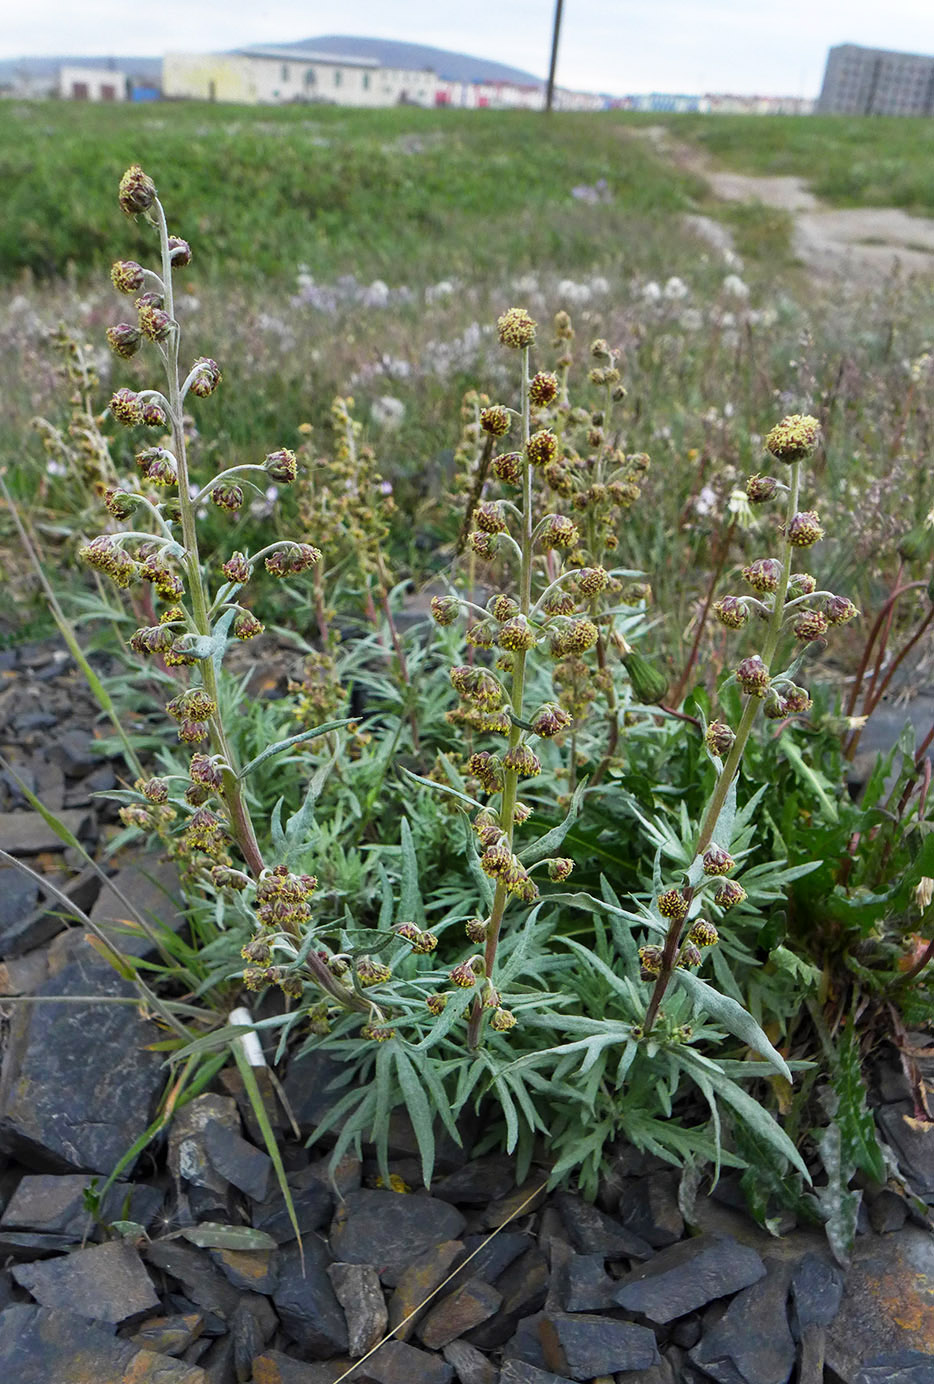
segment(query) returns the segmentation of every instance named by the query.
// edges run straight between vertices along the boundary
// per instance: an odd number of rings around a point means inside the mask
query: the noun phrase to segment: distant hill
[[[508,81],[520,84],[542,85],[542,78],[532,73],[495,61],[430,46],[385,39],[335,35],[326,35],[283,45],[292,48],[306,48],[320,52],[350,57],[373,58],[385,66],[413,70],[430,69],[443,79],[469,82],[492,81]]]

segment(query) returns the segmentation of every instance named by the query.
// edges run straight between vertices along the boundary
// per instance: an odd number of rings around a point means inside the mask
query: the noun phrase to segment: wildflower
[[[477,945],[485,943],[487,939],[487,921],[479,918],[471,918],[465,925],[466,934],[470,941]]]
[[[696,945],[688,941],[681,950],[680,958],[677,964],[680,967],[695,967],[700,965],[702,960],[701,952]]]
[[[812,701],[806,690],[793,684],[787,684],[783,690],[783,697],[787,711],[793,714],[803,714],[812,708]]]
[[[497,540],[498,534],[480,530],[473,530],[468,537],[468,545],[475,554],[485,560],[491,560],[495,557],[499,546]]]
[[[448,996],[443,993],[436,993],[426,997],[426,1006],[431,1014],[436,1017],[440,1015],[446,1007],[448,1002]]]
[[[495,1012],[492,1016],[490,1022],[490,1028],[499,1033],[504,1033],[509,1031],[516,1026],[517,1020],[515,1016],[510,1010],[500,1007]]]
[[[749,612],[745,602],[740,598],[728,596],[717,601],[714,605],[714,611],[717,618],[725,627],[732,629],[741,629],[749,617]]]
[[[728,874],[735,866],[735,861],[728,851],[712,843],[703,856],[703,869],[706,876],[720,876]]]
[[[138,576],[138,567],[131,557],[107,535],[100,535],[78,550],[78,557],[90,566],[109,575],[118,587],[125,588]]]
[[[481,410],[479,417],[480,425],[483,431],[496,438],[503,437],[509,432],[511,425],[511,418],[510,411],[504,405],[492,405]]]
[[[683,922],[689,910],[689,903],[682,892],[677,889],[670,889],[659,895],[656,900],[656,905],[661,916],[673,921]]]
[[[163,309],[141,299],[137,300],[139,329],[146,338],[153,342],[164,342],[170,334],[174,324],[170,316]]]
[[[699,948],[705,948],[715,945],[719,939],[719,935],[715,926],[708,921],[700,918],[694,921],[688,933],[688,941]]]
[[[576,603],[573,597],[567,591],[555,590],[548,595],[543,604],[543,613],[549,617],[570,615],[574,612]]]
[[[502,686],[493,674],[486,669],[467,666],[456,666],[450,670],[449,674],[452,685],[461,697],[480,706],[494,708],[500,706],[504,695]]]
[[[242,488],[234,484],[221,484],[213,487],[210,492],[210,500],[218,507],[236,513],[243,505],[244,495]]]
[[[175,457],[168,451],[160,446],[145,449],[136,455],[136,463],[145,479],[153,484],[167,487],[177,484],[177,471]]]
[[[223,563],[221,570],[228,581],[237,584],[245,584],[249,579],[253,569],[241,551],[235,551],[227,561]]]
[[[750,502],[754,504],[764,503],[772,499],[777,489],[778,483],[775,478],[757,474],[747,479],[746,488],[746,494]]]
[[[840,625],[859,615],[859,611],[848,598],[836,595],[832,595],[824,601],[824,612],[830,625]]]
[[[644,979],[659,975],[663,964],[663,950],[654,944],[640,948],[638,953]]]
[[[829,622],[825,614],[820,611],[806,611],[794,622],[793,629],[794,636],[803,642],[811,642],[825,634],[829,626]]]
[[[190,372],[192,376],[190,387],[190,391],[198,397],[203,398],[207,397],[215,391],[222,379],[222,373],[216,361],[211,358],[199,358],[194,363]]]
[[[539,542],[543,550],[548,551],[553,549],[566,550],[575,546],[579,540],[579,530],[572,520],[560,514],[547,515],[539,534]]]
[[[143,421],[142,408],[138,395],[130,389],[124,388],[114,393],[110,401],[110,410],[114,418],[126,426],[137,426]]]
[[[787,536],[789,543],[796,547],[810,547],[824,536],[824,530],[820,524],[818,515],[816,511],[804,511],[794,515],[787,528]]]
[[[765,436],[765,445],[768,451],[779,460],[789,464],[801,461],[812,454],[816,447],[820,432],[820,425],[817,419],[809,415],[788,415]]]
[[[359,1031],[361,1037],[379,1043],[388,1041],[395,1036],[396,1030],[386,1026],[366,1024],[362,1026]]]
[[[270,574],[277,577],[300,574],[318,563],[321,558],[321,552],[312,545],[305,543],[288,543],[265,558],[265,567]]]
[[[534,343],[536,323],[524,308],[512,308],[498,318],[497,329],[500,342],[505,346],[517,349],[529,347]]]
[[[735,741],[735,735],[732,729],[724,723],[719,721],[713,721],[708,725],[705,735],[705,742],[709,751],[718,757],[723,758],[732,747]]]
[[[771,593],[777,590],[782,575],[782,563],[776,559],[764,557],[743,568],[742,576],[754,589],[762,594]]]
[[[481,868],[488,877],[497,879],[502,877],[511,864],[512,856],[507,844],[504,840],[488,848],[483,854],[480,859]]]
[[[138,507],[141,501],[141,497],[121,489],[108,489],[104,495],[104,503],[109,513],[119,520],[127,519]]]
[[[189,689],[172,699],[165,708],[168,715],[179,722],[188,719],[204,722],[217,713],[217,704],[201,687]]]
[[[496,622],[491,619],[479,621],[469,627],[465,636],[467,643],[475,647],[489,649],[493,648],[498,631]]]
[[[356,973],[361,985],[366,988],[388,981],[391,977],[391,971],[390,967],[367,956],[359,958],[356,967]]]
[[[460,988],[470,988],[475,985],[477,976],[473,966],[474,958],[470,958],[452,969],[449,975],[449,979],[452,984]]]
[[[116,355],[127,359],[132,357],[140,348],[142,337],[139,328],[133,324],[121,323],[107,329],[106,336],[110,348]]]
[[[150,400],[142,403],[140,410],[140,421],[145,426],[162,428],[166,426],[167,416],[163,408],[154,401]]]
[[[561,733],[571,722],[572,718],[566,710],[554,703],[545,703],[538,711],[532,719],[530,724],[533,732],[543,738],[551,739]]]
[[[468,758],[466,766],[467,772],[478,779],[488,793],[495,793],[503,786],[502,771],[502,762],[494,755],[486,751],[480,751],[473,754]]]
[[[454,596],[440,596],[436,595],[430,601],[430,613],[435,622],[442,626],[449,626],[457,619],[460,612],[460,601]]]
[[[121,209],[130,216],[144,212],[152,206],[156,196],[156,190],[152,179],[148,177],[140,165],[134,164],[125,171],[120,181],[118,199]]]
[[[574,868],[574,863],[572,859],[568,858],[552,858],[547,865],[549,879],[553,882],[559,883],[564,881],[569,878]]]
[[[784,719],[788,711],[787,701],[772,687],[763,702],[763,712],[766,718],[776,720]]]
[[[549,430],[543,429],[531,435],[526,444],[525,450],[527,459],[532,466],[546,466],[555,460],[558,454],[558,440],[555,434]]]
[[[728,911],[733,907],[745,900],[747,896],[746,892],[736,880],[725,880],[714,896],[714,903],[724,911]]]
[[[137,262],[130,260],[118,260],[111,267],[111,279],[114,286],[120,293],[127,294],[137,292],[142,288],[144,281],[144,272],[142,268]]]
[[[502,762],[504,769],[514,772],[521,778],[536,777],[541,771],[541,762],[531,749],[526,744],[519,744],[508,750],[502,757]]]
[[[476,528],[488,534],[497,534],[506,531],[508,527],[503,516],[502,505],[492,501],[484,501],[474,510],[473,519]]]
[[[177,236],[168,236],[168,245],[173,268],[182,268],[190,265],[192,256],[189,242]]]
[[[529,383],[529,398],[532,406],[537,408],[545,407],[553,401],[557,395],[558,389],[558,381],[556,375],[550,372],[538,372]]]
[[[735,670],[736,677],[743,691],[750,695],[762,698],[766,695],[770,684],[768,671],[760,655],[756,654],[743,659]]]
[[[199,808],[188,821],[185,830],[185,841],[188,848],[200,851],[215,858],[226,849],[227,838],[220,820],[214,813],[204,808]]]
[[[153,778],[148,780],[139,782],[137,786],[142,794],[151,804],[164,804],[168,797],[168,786],[164,779],[158,778]]]
[[[267,455],[263,464],[265,472],[275,481],[281,484],[290,484],[295,481],[297,474],[297,460],[294,452],[286,448],[282,448]]]
[[[491,468],[498,479],[507,484],[517,486],[521,484],[523,475],[523,465],[522,454],[518,452],[511,452],[498,455],[492,459]]]
[[[536,637],[525,616],[518,615],[500,625],[497,637],[497,644],[505,650],[514,652],[527,651],[535,647],[536,643]]]
[[[799,594],[808,595],[812,594],[816,589],[817,585],[816,580],[812,575],[805,573],[792,573],[789,579],[789,589]]]

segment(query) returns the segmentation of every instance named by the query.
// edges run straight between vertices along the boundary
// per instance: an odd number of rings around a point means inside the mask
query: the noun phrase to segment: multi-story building
[[[817,107],[818,113],[837,114],[863,114],[934,116],[934,57],[867,48],[845,43],[829,50],[822,88]]]

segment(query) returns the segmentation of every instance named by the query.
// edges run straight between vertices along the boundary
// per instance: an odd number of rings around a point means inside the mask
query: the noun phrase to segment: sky
[[[620,95],[635,92],[726,92],[812,96],[819,92],[827,48],[842,41],[934,55],[934,2],[928,0],[685,0],[565,0],[557,78],[559,85]],[[340,6],[307,0],[106,0],[34,0],[9,7],[0,30],[0,58],[48,55],[160,55],[167,51],[210,52],[259,43],[286,43],[332,32],[419,42],[499,60],[543,76],[547,75],[555,0],[369,0],[341,0]]]

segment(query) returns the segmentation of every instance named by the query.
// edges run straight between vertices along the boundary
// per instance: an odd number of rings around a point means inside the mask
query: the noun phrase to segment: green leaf
[[[792,1075],[785,1061],[770,1042],[761,1028],[747,1011],[733,999],[720,993],[697,976],[685,969],[677,968],[672,978],[685,990],[692,1001],[695,1013],[702,1010],[719,1022],[731,1033],[772,1063],[775,1069],[791,1083]]]
[[[147,1231],[141,1223],[129,1220],[114,1220],[110,1225],[110,1229],[126,1239],[135,1240],[148,1239]]]
[[[562,822],[524,848],[518,855],[524,865],[535,863],[551,855],[563,842],[571,826],[580,813],[588,780],[584,777],[578,785],[574,793],[566,815]]]
[[[842,1033],[837,1049],[837,1061],[831,1085],[839,1098],[834,1120],[839,1129],[843,1162],[860,1170],[878,1184],[885,1184],[887,1177],[884,1157],[877,1137],[874,1117],[867,1104],[866,1091],[862,1078],[859,1043],[852,1021],[848,1021]]]
[[[466,794],[461,792],[447,784],[426,778],[411,771],[403,766],[399,766],[399,772],[407,779],[433,791],[452,798],[473,811],[483,810],[483,805]]]
[[[846,1165],[841,1128],[835,1119],[817,1136],[816,1142],[828,1179],[827,1185],[815,1189],[815,1195],[825,1218],[825,1232],[832,1252],[841,1266],[848,1266],[856,1233],[856,1226],[863,1193],[859,1190],[849,1190],[848,1185],[851,1168]]]
[[[714,1081],[717,1096],[723,1101],[730,1105],[752,1132],[784,1156],[803,1176],[810,1185],[811,1180],[809,1172],[793,1142],[763,1106],[736,1083],[727,1078],[719,1078]]]
[[[830,821],[836,825],[839,821],[837,806],[828,796],[825,786],[828,782],[825,778],[805,763],[800,750],[790,735],[786,735],[782,742],[782,751],[797,773],[805,782],[818,799]]]
[[[401,824],[400,846],[402,861],[402,873],[399,906],[401,917],[405,920],[420,923],[424,922],[425,914],[419,884],[419,869],[412,831],[407,817],[402,817]]]
[[[186,1227],[177,1232],[179,1236],[200,1248],[213,1248],[246,1251],[268,1251],[277,1248],[277,1242],[272,1236],[263,1231],[246,1226],[232,1226],[221,1223],[203,1222],[195,1226]]]
[[[293,746],[335,731],[351,723],[353,718],[344,718],[307,730],[300,732],[293,736],[266,747],[262,752],[247,763],[239,772],[238,779],[242,781],[251,773],[270,758]]]
[[[285,1202],[290,1223],[295,1233],[303,1266],[304,1264],[303,1243],[293,1201],[284,1166],[276,1139],[254,1071],[248,1059],[241,1042],[234,1040],[230,1045],[237,1067],[243,1081],[245,1090],[275,1171],[279,1187]]]
[[[435,1157],[435,1142],[432,1112],[423,1087],[423,1079],[401,1046],[394,1044],[395,1063],[400,1087],[416,1138],[421,1159],[422,1172],[425,1188],[430,1187]]]

